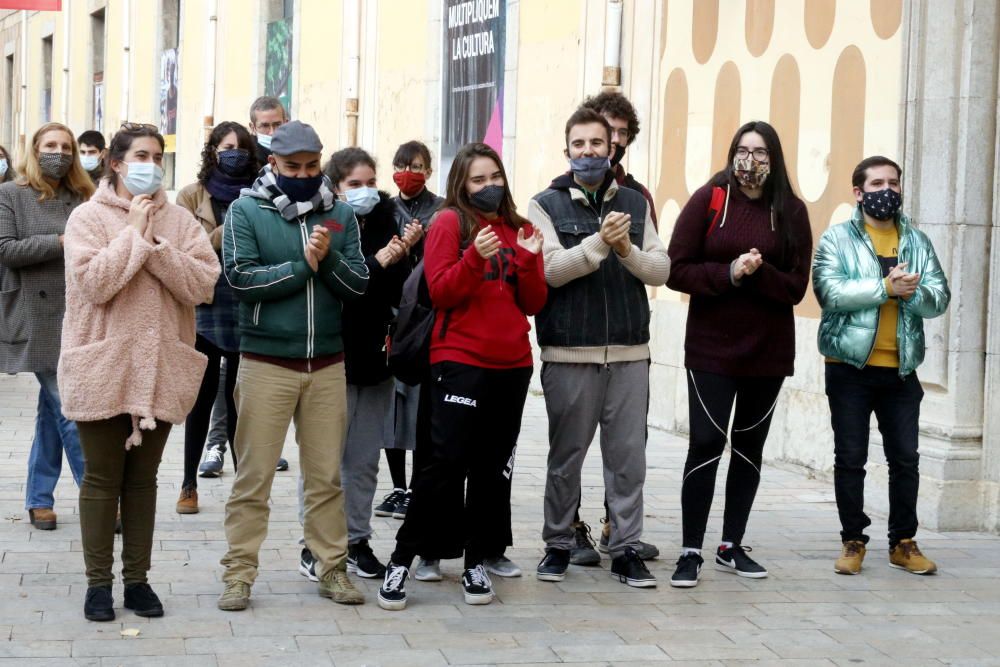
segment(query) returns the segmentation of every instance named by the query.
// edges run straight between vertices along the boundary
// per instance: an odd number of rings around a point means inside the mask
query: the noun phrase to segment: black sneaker
[[[641,560],[651,560],[656,559],[659,555],[659,549],[654,545],[640,541],[636,544],[635,549]],[[597,548],[602,553],[609,553],[610,529],[610,524],[608,519],[601,518],[601,522],[604,524]],[[581,564],[574,561],[573,564]]]
[[[465,569],[462,578],[462,583],[465,602],[471,605],[483,605],[491,603],[495,597],[491,580],[483,565],[481,564],[471,568]]]
[[[223,470],[224,454],[220,448],[216,447],[210,447],[205,450],[205,454],[199,467],[199,476],[203,478],[216,478],[221,476]]]
[[[394,488],[390,493],[386,495],[381,503],[374,508],[374,515],[382,517],[391,517],[395,511],[398,504],[406,495],[406,489]]]
[[[89,587],[86,592],[84,611],[85,618],[90,621],[103,622],[113,621],[115,617],[113,606],[112,588],[109,584],[108,586],[103,586]]]
[[[126,584],[124,590],[124,608],[133,610],[136,615],[142,617],[160,617],[164,615],[163,605],[157,595],[147,583],[136,583],[132,584]]]
[[[699,583],[700,572],[704,561],[700,554],[689,552],[681,555],[677,562],[677,566],[674,573],[671,578],[670,583],[672,587],[694,587]]]
[[[563,580],[571,560],[571,552],[566,550],[555,548],[547,548],[545,555],[536,568],[536,577],[540,580],[557,582]]]
[[[288,462],[285,458],[279,457],[279,459],[275,469],[277,471],[286,471],[290,468]]]
[[[393,519],[405,519],[408,508],[411,498],[411,494],[408,490],[400,500],[392,514]]]
[[[739,545],[735,545],[730,548],[719,547],[717,552],[715,561],[717,570],[733,573],[745,578],[766,578],[768,574],[767,570],[752,559],[746,553],[752,548]]]
[[[650,573],[636,551],[631,547],[626,547],[622,555],[613,559],[611,569],[611,576],[632,587],[646,588],[651,587],[656,587],[656,579]]]
[[[395,564],[390,561],[386,568],[384,579],[377,596],[379,607],[388,610],[403,610],[406,605],[405,583],[408,576],[408,569],[404,566]]]
[[[315,582],[319,582],[319,578],[316,573],[315,569],[316,563],[314,556],[308,548],[303,548],[301,553],[299,567],[299,573],[306,577],[311,581]]]
[[[591,535],[591,529],[589,525],[582,521],[573,524],[575,546],[571,549],[569,563],[576,565],[585,566],[598,565],[601,561],[601,557],[596,549],[596,545]]]
[[[362,540],[354,544],[348,546],[347,565],[347,571],[356,574],[360,577],[365,578],[373,578],[384,577],[386,569],[375,556],[367,540]]]

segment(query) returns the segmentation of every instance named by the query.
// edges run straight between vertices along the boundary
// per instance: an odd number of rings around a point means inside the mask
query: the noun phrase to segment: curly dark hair
[[[204,185],[209,179],[214,169],[218,166],[217,149],[223,139],[232,132],[236,132],[238,148],[245,150],[249,153],[249,160],[247,166],[247,173],[256,173],[261,168],[257,160],[255,141],[246,128],[238,122],[230,121],[224,121],[213,128],[202,150],[201,163],[197,177],[198,182]]]
[[[334,152],[323,168],[324,174],[328,176],[335,187],[359,165],[366,165],[377,171],[376,160],[366,151],[358,147],[349,147]]]
[[[606,91],[594,96],[588,97],[581,106],[612,117],[626,120],[628,124],[629,138],[628,144],[632,143],[640,130],[640,123],[634,107],[625,96],[617,92]]]

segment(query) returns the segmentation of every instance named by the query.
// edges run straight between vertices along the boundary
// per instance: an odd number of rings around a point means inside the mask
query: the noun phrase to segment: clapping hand
[[[402,240],[397,236],[393,236],[389,243],[375,254],[375,258],[382,268],[386,268],[406,256],[409,249],[404,240]]]
[[[499,252],[501,245],[501,241],[497,234],[492,230],[492,225],[488,225],[479,231],[474,241],[474,245],[477,251],[483,259],[488,259]]]
[[[407,224],[403,231],[402,243],[406,246],[407,250],[411,249],[414,245],[420,241],[424,234],[423,228],[419,220],[414,219],[409,223]]]
[[[752,274],[759,268],[763,261],[762,257],[758,249],[752,247],[748,252],[740,255],[733,263],[732,273],[735,280],[739,280],[744,277]]]
[[[540,231],[536,228],[533,229],[533,234],[529,237],[525,237],[525,229],[523,226],[518,229],[517,240],[518,245],[532,254],[538,254],[542,249],[544,239]]]
[[[627,256],[631,249],[631,242],[629,237],[631,216],[628,214],[617,212],[611,212],[605,218],[601,225],[599,233],[602,240],[606,244],[612,248],[621,256]]]
[[[314,272],[318,270],[319,264],[328,254],[330,241],[329,232],[323,225],[315,225],[307,243],[305,250],[305,257],[307,262]]]
[[[919,284],[920,273],[907,273],[905,270],[909,263],[905,262],[896,265],[890,271],[887,277],[892,287],[893,293],[904,300],[908,300],[915,292]]]

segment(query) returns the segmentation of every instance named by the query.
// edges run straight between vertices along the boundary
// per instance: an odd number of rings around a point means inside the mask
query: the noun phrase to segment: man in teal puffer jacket
[[[918,427],[923,391],[915,371],[925,356],[923,320],[944,314],[951,298],[946,278],[930,241],[901,211],[901,168],[890,159],[876,155],[861,162],[853,173],[852,184],[858,205],[851,220],[828,228],[820,239],[813,264],[814,292],[823,311],[818,334],[819,350],[826,358],[826,391],[830,405],[835,451],[835,492],[841,523],[842,552],[833,569],[840,574],[858,574],[861,569],[868,539],[863,530],[872,523],[864,511],[864,478],[868,452],[871,414],[876,416],[889,469],[889,565],[917,574],[931,574],[938,568],[921,553],[914,539],[918,524],[916,511],[919,482]]]
[[[358,225],[351,207],[335,199],[328,179],[319,171],[322,146],[314,129],[296,120],[282,125],[274,132],[269,160],[254,185],[233,202],[227,214],[223,239],[223,258],[226,276],[240,302],[239,311],[241,361],[235,391],[238,416],[234,446],[239,466],[226,507],[225,528],[229,549],[223,560],[225,588],[217,606],[225,611],[246,609],[257,572],[259,551],[267,532],[271,484],[290,421],[294,418],[304,487],[304,531],[306,543],[316,558],[319,594],[344,604],[359,604],[365,600],[346,576],[347,531],[339,469],[346,426],[346,387],[341,322],[342,302],[364,294],[369,274],[360,250]]]

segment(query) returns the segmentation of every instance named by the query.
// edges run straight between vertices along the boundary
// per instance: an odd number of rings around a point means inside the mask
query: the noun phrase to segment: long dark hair
[[[213,128],[202,150],[201,163],[197,177],[198,182],[204,185],[209,179],[213,171],[218,166],[217,147],[228,134],[235,132],[237,137],[237,147],[248,152],[249,158],[245,173],[249,174],[258,172],[260,168],[257,158],[255,142],[247,129],[239,123],[232,121],[224,121]]]
[[[773,212],[776,230],[780,234],[781,262],[785,265],[795,256],[796,242],[786,215],[786,208],[790,202],[798,199],[792,188],[787,172],[780,140],[773,126],[763,121],[750,121],[739,128],[733,138],[728,152],[726,166],[709,180],[711,184],[719,187],[738,186],[733,170],[733,160],[741,139],[747,132],[756,132],[763,138],[768,150],[770,172],[763,186],[763,198],[770,206]]]
[[[476,235],[478,228],[477,220],[482,213],[472,205],[465,187],[471,165],[476,158],[483,157],[489,158],[495,162],[504,181],[504,196],[497,213],[507,224],[517,229],[529,222],[518,214],[513,199],[508,178],[502,161],[494,149],[483,143],[470,143],[462,147],[455,156],[450,169],[447,181],[445,200],[441,206],[441,210],[452,208],[459,212],[461,237],[463,241],[470,241]]]

